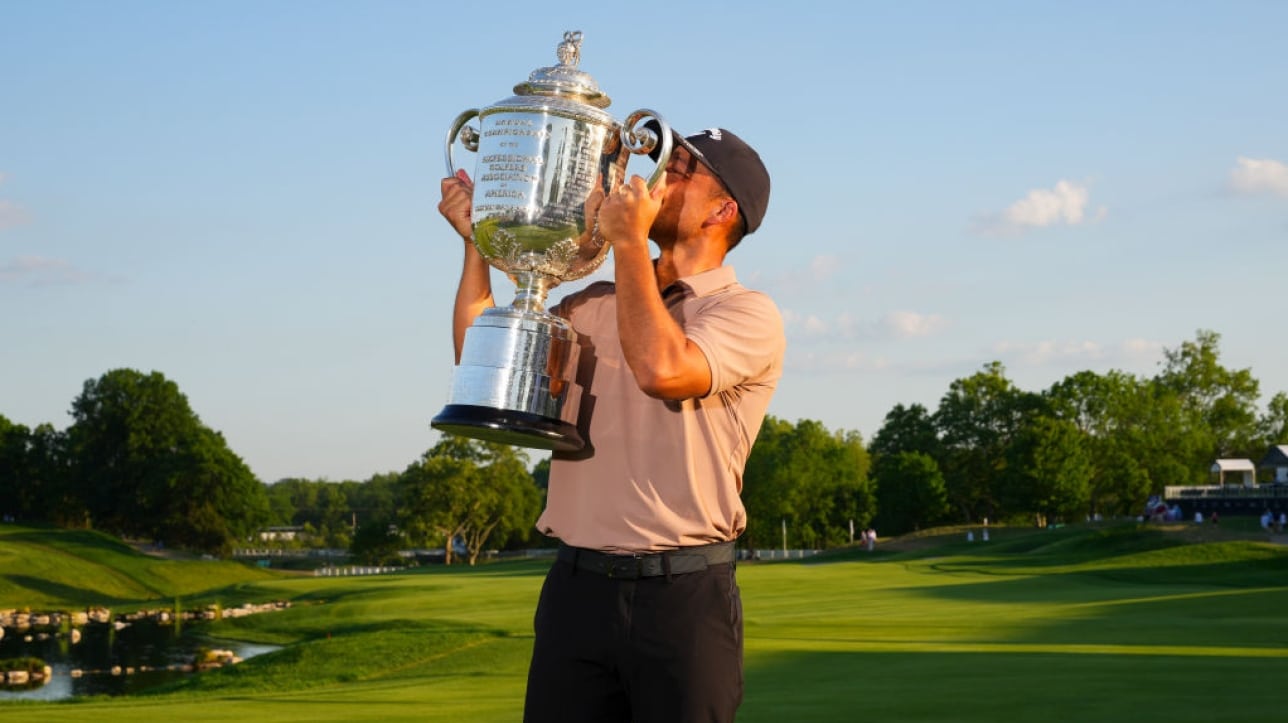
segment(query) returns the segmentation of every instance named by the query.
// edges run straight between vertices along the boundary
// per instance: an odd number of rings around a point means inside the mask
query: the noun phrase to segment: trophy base
[[[574,424],[531,413],[473,405],[449,404],[431,420],[431,427],[451,434],[505,444],[556,451],[579,451],[586,444]]]

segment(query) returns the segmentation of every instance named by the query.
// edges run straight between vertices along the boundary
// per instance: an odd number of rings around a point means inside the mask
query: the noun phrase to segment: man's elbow
[[[706,394],[710,385],[710,378],[702,379],[695,375],[669,374],[659,370],[642,370],[635,373],[637,384],[643,393],[651,397],[668,401],[678,401],[702,396]]]

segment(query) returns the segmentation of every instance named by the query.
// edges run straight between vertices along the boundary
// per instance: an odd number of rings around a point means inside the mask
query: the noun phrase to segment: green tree
[[[875,466],[882,456],[892,456],[902,452],[920,452],[936,459],[942,455],[943,451],[939,440],[934,418],[922,404],[914,404],[907,406],[898,403],[886,416],[881,427],[874,436],[869,448]]]
[[[1086,514],[1090,497],[1092,470],[1091,458],[1084,442],[1085,434],[1070,420],[1041,416],[1021,430],[1011,448],[1012,461],[1009,467],[1014,478],[1005,490],[1009,498],[1009,508],[1012,512],[1029,511],[1048,521],[1081,519]]]
[[[1268,404],[1266,412],[1259,420],[1259,429],[1262,442],[1265,446],[1288,444],[1288,394],[1280,392],[1274,395]]]
[[[95,528],[126,536],[146,537],[210,552],[222,552],[266,520],[268,507],[262,488],[242,460],[229,450],[221,434],[204,427],[177,386],[156,371],[146,375],[132,369],[116,369],[86,383],[72,406],[73,423],[66,433],[72,495]]]
[[[954,381],[940,402],[934,418],[944,450],[939,466],[944,473],[950,501],[962,522],[988,517],[996,519],[1003,510],[998,506],[1002,497],[998,485],[1005,479],[1009,448],[1018,433],[1041,406],[1040,396],[1020,390],[1007,378],[1002,363],[994,361],[972,376]]]
[[[831,432],[815,420],[803,420],[794,425],[767,415],[744,471],[742,498],[748,514],[747,543],[753,548],[775,538],[782,522],[787,522],[792,545],[811,547],[837,545],[847,541],[850,520],[860,526],[868,524],[875,512],[875,499],[868,476],[869,467],[868,454],[857,432]]]
[[[1138,426],[1150,416],[1154,398],[1148,384],[1131,375],[1115,370],[1103,375],[1088,371],[1078,372],[1053,385],[1045,394],[1052,415],[1073,425],[1082,436],[1091,464],[1088,492],[1088,511],[1119,515],[1137,509],[1149,492],[1150,482],[1145,460],[1139,459],[1134,449],[1146,431]]]
[[[1150,495],[1162,492],[1164,486],[1199,481],[1205,477],[1210,460],[1199,462],[1199,469],[1195,469],[1195,460],[1204,460],[1209,439],[1203,425],[1196,423],[1195,415],[1187,411],[1178,392],[1153,380],[1145,380],[1120,371],[1110,371],[1102,376],[1084,370],[1052,386],[1045,394],[1052,416],[1069,421],[1081,432],[1091,465],[1088,507],[1091,512],[1113,515],[1137,514]]]
[[[1183,409],[1195,418],[1191,421],[1208,439],[1207,445],[1190,463],[1194,468],[1206,470],[1213,459],[1227,457],[1247,457],[1263,452],[1257,417],[1258,381],[1252,377],[1250,369],[1228,370],[1219,363],[1219,334],[1209,330],[1199,330],[1194,341],[1184,342],[1178,349],[1164,349],[1165,366],[1156,379],[1161,388],[1179,394]]]
[[[326,482],[295,478],[288,478],[277,481],[270,486],[270,495],[273,500],[272,504],[273,510],[290,511],[281,524],[300,526],[308,525],[316,532],[323,522],[322,510],[319,504],[319,494]]]
[[[862,529],[868,527],[875,516],[878,508],[876,492],[870,473],[870,457],[859,433],[851,430],[838,433],[833,436],[834,442],[828,454],[829,464],[832,468],[830,485],[832,498],[829,516],[825,519],[821,537],[827,546],[850,543],[850,529]]]
[[[541,493],[528,469],[528,459],[526,453],[515,447],[488,442],[482,442],[486,455],[479,477],[480,484],[468,514],[469,523],[462,535],[470,565],[474,565],[482,552],[489,547],[504,547],[511,539],[528,540],[541,507]]]
[[[37,425],[27,436],[25,473],[29,492],[24,505],[31,518],[71,527],[84,527],[86,522],[83,512],[74,502],[75,496],[71,487],[66,448],[66,435],[56,430],[48,423]]]
[[[930,455],[916,451],[898,451],[881,456],[874,466],[878,509],[878,524],[881,529],[900,534],[936,524],[948,514],[950,509],[944,477],[937,463]]]
[[[413,542],[439,541],[443,545],[446,563],[451,564],[455,554],[454,545],[459,540],[464,544],[469,563],[474,564],[489,540],[501,540],[531,526],[539,510],[540,493],[527,470],[526,454],[508,446],[447,435],[400,476],[401,526]]]
[[[0,495],[0,515],[22,519],[32,517],[33,508],[41,490],[34,488],[29,469],[30,459],[29,449],[30,433],[27,427],[15,424],[0,414],[0,488],[7,491]]]
[[[360,563],[366,565],[403,565],[403,560],[399,553],[402,541],[390,521],[373,517],[359,524],[354,534],[350,547],[350,553]]]
[[[349,502],[341,483],[329,482],[318,483],[316,498],[317,512],[317,528],[325,547],[338,549],[349,548],[353,526],[353,514],[350,509]]]
[[[944,453],[932,415],[922,404],[907,406],[898,403],[886,416],[869,446],[877,501],[877,526],[896,535],[941,520],[948,513],[943,476],[936,462]],[[917,454],[931,461],[934,473],[921,469],[901,455]],[[922,503],[929,506],[925,509],[917,508]]]
[[[175,461],[175,467],[165,479],[166,488],[158,503],[159,522],[153,532],[154,537],[182,547],[216,553],[225,554],[236,544],[245,544],[269,518],[268,502],[263,487],[240,458],[229,450],[221,434],[200,425],[185,442]]]
[[[275,526],[290,526],[296,524],[296,508],[292,499],[293,493],[292,487],[297,481],[283,479],[265,486],[265,493],[268,500],[270,518],[268,524]]]
[[[1166,485],[1206,484],[1213,457],[1213,436],[1209,427],[1199,421],[1184,397],[1172,388],[1152,379],[1144,388],[1144,394],[1136,403],[1134,420],[1128,435],[1128,446],[1150,480],[1149,494],[1160,494]]]
[[[791,512],[790,488],[794,485],[785,460],[785,441],[792,430],[792,424],[767,414],[763,420],[753,448],[745,464],[741,496],[748,518],[744,539],[750,549],[768,546],[780,524]]]
[[[543,490],[548,490],[551,461],[551,457],[545,457],[537,462],[534,466],[532,472],[532,476],[537,486]]]
[[[388,522],[396,519],[398,483],[399,474],[395,472],[375,474],[363,483],[354,482],[342,484],[349,507],[359,526],[366,520],[376,519]]]
[[[41,424],[30,430],[20,425],[10,425],[7,432],[0,429],[0,489],[7,491],[0,499],[0,511],[20,519],[48,522],[65,527],[82,528],[89,526],[89,518],[79,491],[74,486],[69,469],[66,434],[56,431],[50,424]],[[5,428],[5,420],[0,416],[0,428]]]

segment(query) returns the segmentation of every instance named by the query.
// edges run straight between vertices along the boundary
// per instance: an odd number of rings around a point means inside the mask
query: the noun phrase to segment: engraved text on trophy
[[[581,277],[598,266],[596,250],[583,248],[590,240],[586,224],[594,218],[585,208],[595,183],[606,170],[600,150],[605,147],[608,129],[545,113],[533,112],[502,112],[483,118],[474,211],[475,242],[485,257],[506,273],[535,272],[562,281]]]

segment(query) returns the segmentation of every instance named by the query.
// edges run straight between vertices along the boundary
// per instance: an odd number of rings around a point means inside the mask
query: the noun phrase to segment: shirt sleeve
[[[703,308],[684,324],[686,336],[701,349],[707,359],[711,372],[711,385],[707,397],[746,383],[776,380],[780,374],[785,346],[785,337],[781,315],[772,300],[765,294],[744,289],[739,293],[732,293]]]

